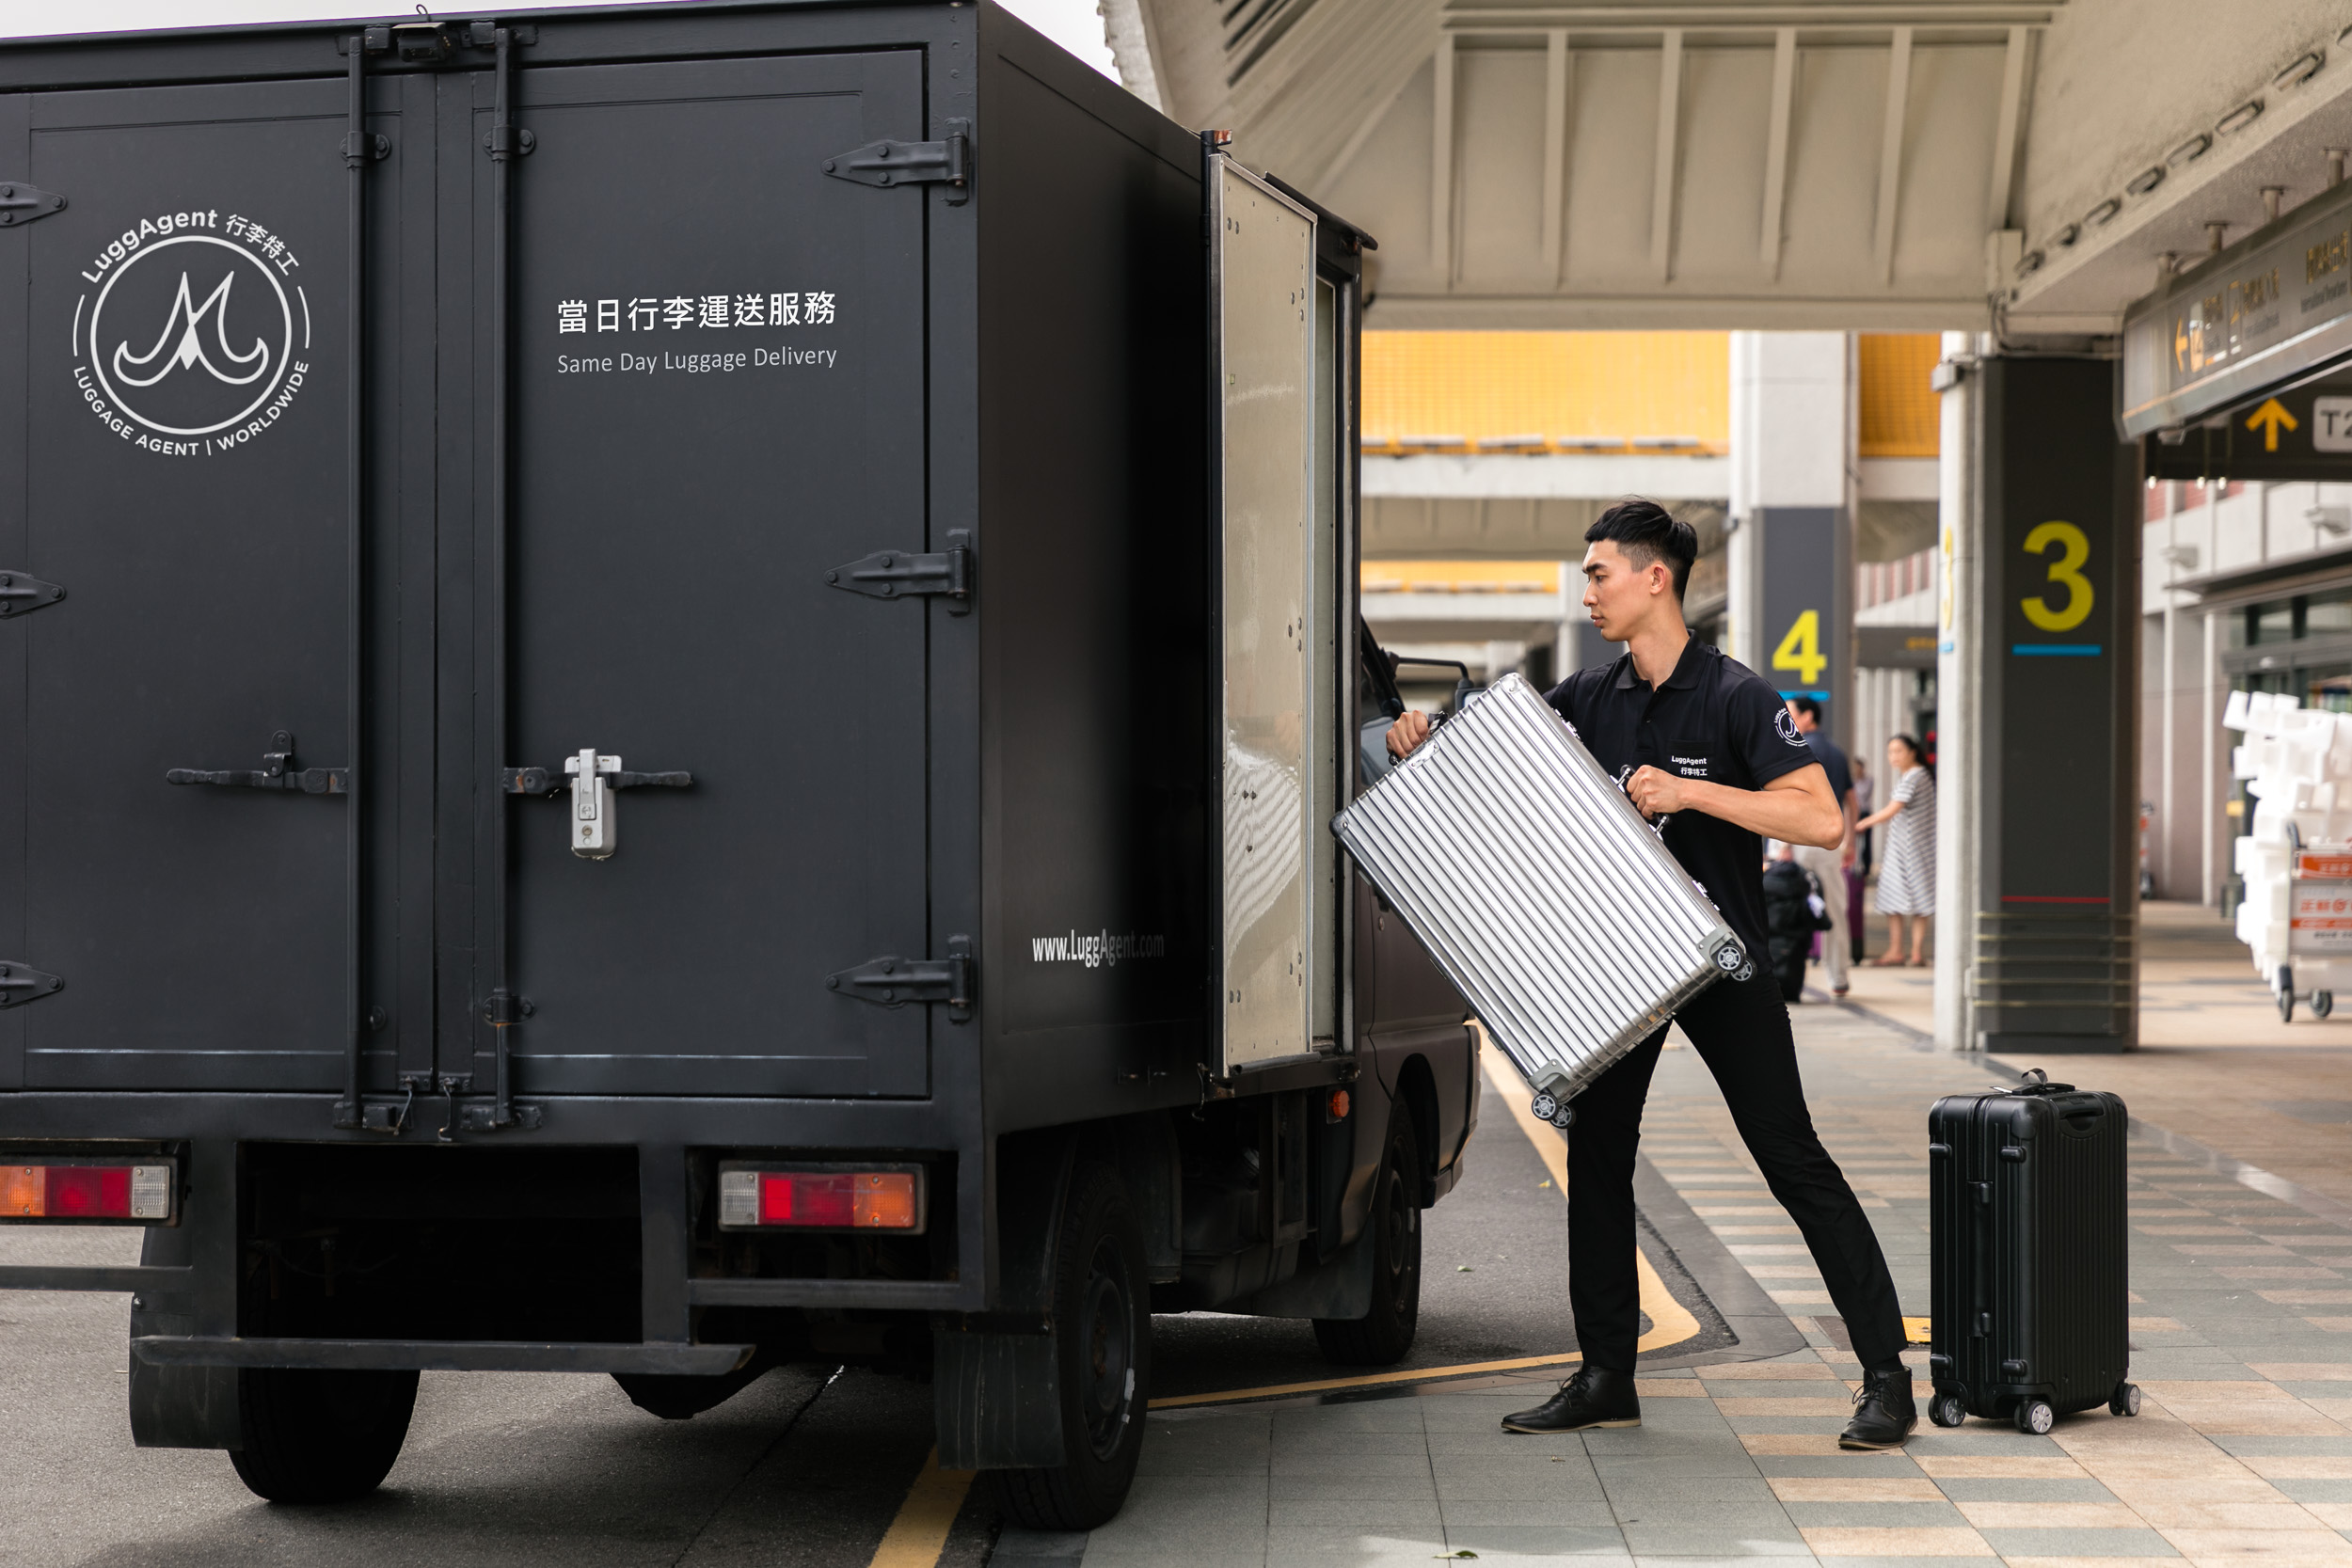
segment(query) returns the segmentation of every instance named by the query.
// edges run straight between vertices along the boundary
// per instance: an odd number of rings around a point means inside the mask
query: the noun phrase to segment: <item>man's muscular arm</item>
[[[1816,762],[1779,776],[1754,792],[1707,781],[1683,778],[1645,765],[1628,780],[1627,792],[1645,816],[1652,817],[1685,811],[1702,812],[1766,836],[1799,845],[1836,847],[1845,835],[1845,818],[1821,766]]]

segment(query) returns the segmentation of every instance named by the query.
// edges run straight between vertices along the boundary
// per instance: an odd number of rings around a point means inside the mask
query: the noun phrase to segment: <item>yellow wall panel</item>
[[[1363,434],[1367,446],[1415,437],[1452,436],[1474,448],[1480,440],[1537,436],[1553,445],[1605,439],[1638,446],[1679,439],[1709,451],[1725,451],[1728,436],[1728,335],[1721,332],[1369,331],[1363,335]]]
[[[1940,356],[1940,336],[1931,334],[1863,334],[1858,345],[1860,385],[1858,445],[1863,457],[1931,457],[1938,455],[1940,445],[1940,396],[1931,386],[1930,375]]]

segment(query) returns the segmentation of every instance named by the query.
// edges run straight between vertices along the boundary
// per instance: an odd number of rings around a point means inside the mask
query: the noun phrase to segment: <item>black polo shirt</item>
[[[1580,671],[1548,693],[1548,702],[1572,724],[1594,758],[1621,782],[1645,764],[1678,775],[1750,791],[1806,766],[1819,766],[1775,689],[1742,665],[1692,637],[1662,688],[1655,689],[1639,677],[1629,652],[1609,664]],[[1757,833],[1698,811],[1674,814],[1662,839],[1759,961],[1768,949],[1761,882],[1762,841]]]

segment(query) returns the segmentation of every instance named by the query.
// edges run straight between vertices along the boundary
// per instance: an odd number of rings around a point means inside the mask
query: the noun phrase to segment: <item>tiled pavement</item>
[[[2063,1419],[2047,1438],[1977,1420],[1953,1433],[1925,1426],[1901,1455],[1846,1455],[1835,1448],[1857,1369],[1796,1232],[1765,1194],[1703,1065],[1687,1050],[1663,1057],[1646,1124],[1645,1154],[1804,1333],[1810,1348],[1772,1361],[1724,1362],[1645,1373],[1643,1428],[1557,1438],[1504,1435],[1496,1419],[1540,1398],[1543,1381],[1493,1379],[1384,1397],[1155,1412],[1136,1488],[1122,1516],[1086,1541],[1006,1543],[1000,1562],[1082,1560],[1090,1568],[1152,1564],[1424,1563],[1449,1553],[1486,1561],[1561,1558],[1677,1565],[1765,1556],[1841,1565],[1998,1559],[2033,1567],[2352,1562],[2352,1232],[2143,1141],[2133,1153],[2134,1376],[2149,1396],[2137,1420],[2090,1414]],[[1811,1006],[1799,1011],[1805,1071],[1821,1132],[1873,1214],[1909,1313],[1927,1312],[1925,1109],[1934,1095],[1985,1083],[1983,1065],[1913,1050],[1900,1036],[1851,1012]],[[2050,1064],[2095,1086],[2096,1058]],[[1509,1119],[1494,1117],[1482,1138],[1520,1137]]]

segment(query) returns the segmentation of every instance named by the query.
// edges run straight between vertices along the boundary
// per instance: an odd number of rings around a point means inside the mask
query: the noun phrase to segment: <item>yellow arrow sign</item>
[[[2248,430],[2261,429],[2265,432],[2266,452],[2278,451],[2278,435],[2281,424],[2288,431],[2297,430],[2298,422],[2276,398],[2270,398],[2259,406],[2246,421]]]

